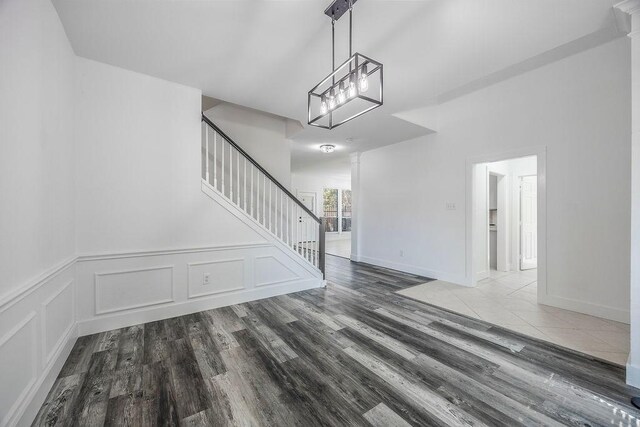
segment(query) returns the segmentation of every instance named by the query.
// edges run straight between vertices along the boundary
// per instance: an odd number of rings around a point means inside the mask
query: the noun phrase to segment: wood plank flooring
[[[625,385],[623,367],[530,338],[395,294],[397,290],[423,283],[429,279],[356,263],[332,255],[327,258],[328,288],[317,289],[120,329],[79,338],[33,425],[107,425],[264,426],[371,425],[375,426],[530,425],[607,425],[640,427],[640,412],[629,405],[629,398],[640,391]]]

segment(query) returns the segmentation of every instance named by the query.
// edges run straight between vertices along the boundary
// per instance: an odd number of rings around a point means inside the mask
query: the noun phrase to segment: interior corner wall
[[[436,134],[362,153],[360,168],[359,223],[361,260],[458,283],[467,283],[465,216],[467,159],[508,152],[513,149],[546,146],[547,230],[547,280],[549,296],[555,305],[569,306],[575,310],[623,321],[629,320],[631,103],[630,76],[630,42],[625,37],[613,41],[439,105],[440,127]],[[456,210],[446,210],[447,203],[455,203]]]
[[[267,113],[224,102],[204,112],[207,117],[272,175],[277,180],[289,190],[291,184],[291,141],[286,138],[287,120]]]

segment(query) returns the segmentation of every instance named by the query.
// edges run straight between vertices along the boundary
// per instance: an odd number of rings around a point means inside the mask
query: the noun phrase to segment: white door
[[[300,209],[299,208],[295,234],[301,248],[309,248],[312,240],[311,236],[313,235],[312,231],[315,223],[309,216]],[[298,192],[297,196],[304,206],[308,208],[311,212],[316,213],[316,192]]]
[[[315,193],[307,192],[300,192],[299,191],[298,196],[300,200],[303,204],[306,207],[311,211],[315,213],[316,195]]]
[[[521,205],[520,208],[521,227],[520,246],[520,269],[524,270],[537,268],[537,176],[521,177],[520,194]]]

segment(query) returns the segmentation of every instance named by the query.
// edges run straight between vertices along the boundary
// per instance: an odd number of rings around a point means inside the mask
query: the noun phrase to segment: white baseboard
[[[68,357],[78,337],[77,326],[74,324],[63,339],[60,346],[52,358],[50,363],[41,375],[39,380],[35,385],[30,394],[24,399],[23,410],[16,414],[20,418],[15,424],[19,426],[30,426],[37,415],[49,392]]]
[[[629,324],[630,322],[630,314],[629,310],[625,310],[613,307],[562,297],[547,294],[547,295],[540,293],[538,296],[538,303],[577,312],[606,319]]]
[[[194,300],[190,300],[165,306],[153,307],[145,309],[124,312],[106,316],[102,316],[78,322],[78,335],[82,336],[130,326],[184,315],[206,310],[242,303],[305,290],[321,287],[323,282],[318,279],[305,279],[303,280],[291,281],[283,284],[267,286],[258,288],[233,291],[226,294],[219,294]]]
[[[469,286],[464,276],[459,276],[457,275],[439,271],[426,269],[417,266],[390,261],[361,255],[355,260],[352,256],[352,260],[392,269],[429,278],[446,281],[463,286]]]
[[[476,273],[476,277],[475,279],[476,281],[480,281],[486,279],[490,277],[489,271],[485,270]]]
[[[640,388],[640,366],[631,364],[629,361],[626,366],[626,383],[637,388]]]

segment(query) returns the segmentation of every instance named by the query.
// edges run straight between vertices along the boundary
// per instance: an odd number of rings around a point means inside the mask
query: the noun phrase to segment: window
[[[352,201],[351,194],[351,190],[342,190],[342,206],[341,213],[342,211],[341,224],[341,231],[346,232],[351,232],[351,205],[352,207],[351,199]]]
[[[336,189],[324,189],[323,198],[325,229],[326,232],[338,232],[338,197],[339,191]]]
[[[323,196],[323,204],[325,232],[347,232],[351,231],[351,209],[352,203],[351,190],[331,189],[324,189]]]

